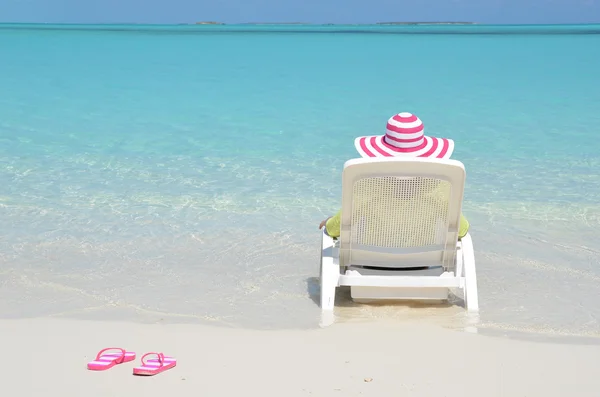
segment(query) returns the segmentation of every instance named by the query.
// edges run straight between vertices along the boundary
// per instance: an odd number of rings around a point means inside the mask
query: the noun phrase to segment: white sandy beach
[[[0,362],[3,395],[12,396],[179,396],[224,396],[235,395],[280,396],[474,396],[597,396],[600,390],[600,346],[555,344],[518,341],[450,330],[428,325],[372,322],[335,324],[325,329],[286,331],[257,331],[196,325],[178,325],[118,323],[39,318],[0,321],[3,358]],[[103,372],[87,371],[86,365],[101,348],[119,346],[138,353],[135,362],[122,364]],[[132,376],[132,369],[144,352],[161,351],[178,359],[176,368],[152,377]]]

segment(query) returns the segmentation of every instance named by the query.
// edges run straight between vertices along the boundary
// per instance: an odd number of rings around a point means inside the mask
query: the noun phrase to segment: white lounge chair
[[[356,300],[447,300],[451,288],[461,291],[468,312],[477,312],[479,308],[473,243],[469,234],[458,240],[461,209],[466,175],[464,166],[460,161],[416,158],[363,158],[346,161],[342,177],[342,205],[340,238],[335,240],[323,233],[320,270],[322,312],[334,310],[336,287],[351,286],[351,297]]]

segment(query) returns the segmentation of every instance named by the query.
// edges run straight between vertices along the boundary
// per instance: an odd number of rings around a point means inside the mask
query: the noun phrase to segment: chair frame
[[[472,236],[468,233],[458,241],[458,226],[466,175],[463,163],[453,160],[410,158],[380,158],[376,159],[357,159],[346,161],[342,178],[342,225],[340,239],[330,238],[323,230],[321,243],[320,280],[321,293],[320,304],[322,311],[334,311],[336,287],[350,286],[352,299],[365,301],[376,300],[446,300],[451,289],[462,290],[462,298],[468,312],[478,312],[479,308],[475,258]],[[413,270],[410,263],[415,261],[415,255],[391,254],[386,256],[392,263],[384,270],[365,272],[360,269],[360,263],[344,263],[353,249],[349,241],[351,217],[343,211],[352,207],[352,185],[359,179],[372,177],[381,169],[386,169],[386,175],[403,176],[426,176],[435,174],[442,178],[446,175],[453,181],[452,208],[448,211],[458,212],[459,216],[453,218],[446,236],[451,248],[443,251],[444,262],[450,261],[451,266],[442,266],[438,263],[427,269]],[[430,270],[436,268],[441,270],[430,275]]]

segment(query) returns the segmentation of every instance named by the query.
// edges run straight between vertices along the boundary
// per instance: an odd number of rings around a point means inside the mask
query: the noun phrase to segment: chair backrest
[[[340,247],[340,265],[369,266],[387,268],[398,268],[442,265],[447,270],[453,267],[455,259],[466,174],[464,166],[461,162],[454,160],[411,158],[386,158],[364,159],[348,160],[344,167],[342,179],[342,199]]]

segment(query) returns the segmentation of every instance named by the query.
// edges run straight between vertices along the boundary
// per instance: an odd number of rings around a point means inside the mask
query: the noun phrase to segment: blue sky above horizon
[[[106,0],[93,2],[82,0],[0,0],[0,22],[41,23],[191,23],[199,21],[217,21],[227,23],[268,22],[347,23],[368,23],[398,21],[461,21],[499,24],[522,23],[540,24],[569,23],[600,23],[600,0],[378,0],[220,0],[216,1],[202,0]]]

